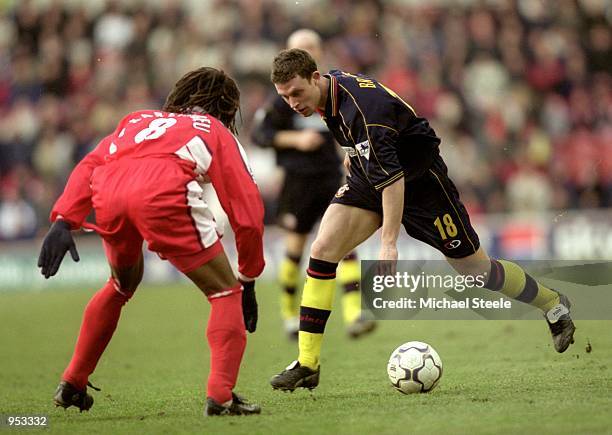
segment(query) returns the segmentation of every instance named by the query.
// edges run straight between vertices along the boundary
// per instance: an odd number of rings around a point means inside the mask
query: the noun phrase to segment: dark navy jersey
[[[325,125],[320,116],[316,113],[306,118],[297,113],[279,96],[275,95],[268,104],[257,112],[255,125],[253,130],[252,139],[260,147],[273,147],[274,137],[279,131],[312,129],[317,131],[324,137],[325,141],[317,150],[305,152],[292,148],[276,148],[277,164],[285,169],[287,173],[303,175],[326,175],[331,174],[340,175],[340,158],[337,151],[337,147],[333,136]]]
[[[324,76],[331,80],[323,119],[333,135],[350,157],[351,161],[351,175],[364,179],[377,190],[381,190],[403,176],[407,181],[421,176],[430,166],[437,152],[440,141],[426,119],[419,117],[412,108],[395,93],[374,79],[362,75],[358,76],[337,70],[333,70]]]

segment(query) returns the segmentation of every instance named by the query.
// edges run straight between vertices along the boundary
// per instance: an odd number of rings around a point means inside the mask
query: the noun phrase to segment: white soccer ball
[[[399,391],[405,394],[424,392],[431,391],[438,383],[442,375],[442,362],[437,352],[427,343],[416,341],[411,341],[403,344],[394,350],[389,359],[387,366],[387,371],[391,384]]]

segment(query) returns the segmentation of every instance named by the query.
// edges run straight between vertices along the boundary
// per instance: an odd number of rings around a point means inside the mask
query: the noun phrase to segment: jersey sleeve
[[[212,160],[207,174],[210,178],[221,205],[226,213],[235,236],[238,255],[238,269],[241,274],[251,278],[257,278],[261,273],[265,265],[263,251],[264,211],[263,202],[256,184],[246,161],[243,150],[237,140],[228,131],[220,134],[216,147],[212,152]]]
[[[287,115],[287,109],[291,110],[283,100],[278,97],[270,101],[266,106],[259,109],[255,115],[255,123],[252,135],[252,139],[255,144],[261,147],[274,147],[274,140],[277,133],[284,130],[293,130],[291,123],[291,112]]]
[[[368,177],[374,185],[375,189],[381,191],[386,187],[394,182],[404,176],[404,171],[399,161],[396,144],[398,133],[392,127],[380,125],[374,125],[370,124],[366,126],[371,149],[366,169]]]
[[[111,136],[106,136],[97,146],[97,147],[84,157],[73,170],[70,176],[62,194],[55,203],[50,214],[50,221],[53,222],[59,218],[64,220],[69,223],[72,229],[79,229],[91,210],[92,206],[92,194],[90,180],[94,169],[104,163],[104,157],[108,150],[111,142]]]

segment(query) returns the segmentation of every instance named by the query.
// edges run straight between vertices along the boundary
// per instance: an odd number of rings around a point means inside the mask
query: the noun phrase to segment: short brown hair
[[[209,67],[202,67],[186,74],[175,84],[174,88],[168,96],[162,110],[169,112],[180,113],[189,112],[196,108],[217,118],[232,132],[236,133],[235,118],[236,114],[239,110],[240,98],[240,93],[235,81],[221,70]]]
[[[274,58],[271,76],[272,83],[279,84],[285,83],[297,76],[310,80],[314,72],[318,69],[316,63],[310,54],[304,50],[295,48],[283,50]]]

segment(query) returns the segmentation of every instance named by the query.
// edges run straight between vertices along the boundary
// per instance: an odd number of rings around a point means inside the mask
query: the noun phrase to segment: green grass
[[[275,286],[259,285],[260,321],[258,332],[250,337],[237,390],[263,406],[262,416],[205,419],[201,416],[209,357],[204,333],[208,310],[206,299],[189,286],[143,287],[124,310],[119,328],[91,380],[104,391],[94,394],[96,403],[90,412],[80,414],[73,408],[66,411],[52,407],[51,396],[65,365],[69,360],[79,326],[82,310],[93,291],[57,291],[0,294],[0,414],[49,414],[51,433],[153,434],[196,433],[301,434],[336,433],[506,433],[612,433],[612,344],[611,321],[577,321],[576,344],[560,356],[553,351],[544,321],[384,321],[373,335],[356,342],[346,340],[339,310],[332,315],[324,344],[322,383],[314,392],[279,393],[269,388],[268,377],[284,368],[296,355],[296,345],[287,341],[280,331]],[[404,396],[390,388],[385,371],[388,355],[397,345],[410,340],[426,341],[436,348],[444,363],[445,374],[439,386],[429,394]],[[585,353],[587,338],[592,342],[593,352]]]

